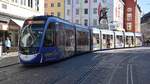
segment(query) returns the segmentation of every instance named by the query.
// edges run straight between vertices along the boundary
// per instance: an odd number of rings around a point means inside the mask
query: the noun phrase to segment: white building
[[[99,20],[98,13],[98,7],[101,0],[65,0],[65,19],[71,22],[76,23],[87,26],[97,26],[98,24],[98,18]]]
[[[108,22],[110,26],[110,29],[113,30],[117,30],[124,31],[123,25],[125,24],[123,24],[124,20],[124,2],[121,0],[107,0],[107,5],[108,11],[107,16],[108,14]]]
[[[65,12],[64,16],[65,14],[64,18],[69,21],[72,22],[73,22],[73,11],[72,13],[73,9],[72,0],[65,0]],[[78,1],[80,0],[76,0]]]
[[[108,19],[107,18],[109,26],[111,30],[119,30],[124,31],[123,25],[124,15],[124,2],[121,0],[65,0],[65,19],[70,21],[71,22],[80,24],[88,26],[98,26],[99,24],[99,14],[98,16],[99,8],[99,4],[101,9],[103,8],[107,8],[108,10],[106,11],[108,11],[107,15]]]
[[[21,26],[23,24],[21,24],[24,20],[25,19],[29,17],[39,15],[43,15],[44,13],[44,0],[0,0],[0,15],[11,19]]]
[[[0,0],[0,39],[1,37],[4,41],[4,39],[9,36],[11,38],[12,42],[12,46],[17,46],[18,36],[18,30],[22,27],[24,20],[28,18],[28,17],[40,15],[44,15],[44,0]]]

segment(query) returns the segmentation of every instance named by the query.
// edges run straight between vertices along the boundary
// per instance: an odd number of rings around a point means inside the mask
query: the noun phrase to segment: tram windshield
[[[35,54],[38,50],[38,49],[40,46],[42,39],[44,28],[44,24],[25,24],[20,33],[20,37],[19,44],[20,52],[21,50],[23,54],[32,54],[30,53]],[[29,52],[26,52],[27,51]]]
[[[42,36],[43,29],[39,28],[37,29],[35,26],[37,25],[28,25],[24,27],[21,33],[20,46],[23,47],[39,47],[40,45],[40,43]]]

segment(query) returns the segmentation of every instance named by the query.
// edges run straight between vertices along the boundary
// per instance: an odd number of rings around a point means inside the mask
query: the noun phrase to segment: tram
[[[19,49],[18,51],[19,55],[20,63],[26,65],[33,64],[37,64],[56,61],[70,57],[76,55],[83,53],[90,52],[97,50],[101,50],[117,48],[134,47],[138,46],[142,46],[142,35],[141,33],[123,32],[119,32],[107,30],[101,30],[95,27],[87,27],[71,23],[65,20],[52,16],[38,16],[30,18],[29,18],[25,21],[23,26],[21,30],[20,29],[19,45]]]

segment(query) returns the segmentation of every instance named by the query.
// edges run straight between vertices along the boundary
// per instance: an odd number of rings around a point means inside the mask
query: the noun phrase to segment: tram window
[[[126,39],[126,44],[129,44],[129,36],[127,36]]]
[[[131,40],[132,40],[132,44],[134,44],[134,38],[133,40],[134,37],[132,35]]]
[[[104,39],[106,39],[106,35],[104,33],[103,38]]]
[[[99,44],[99,34],[94,34],[94,38],[96,39],[97,44]]]
[[[89,41],[88,40],[88,32],[77,31],[79,32],[77,32],[78,36],[78,45],[88,45]]]
[[[113,35],[111,35],[111,39],[113,39]]]
[[[48,26],[47,30],[45,34],[44,45],[44,47],[47,47],[54,46],[55,40],[54,42],[55,32],[55,23],[50,23]]]
[[[120,41],[123,42],[123,36],[120,36]]]
[[[97,43],[99,44],[100,43],[99,40],[99,34],[96,35]]]
[[[66,41],[66,46],[71,46],[73,43],[74,38],[74,34],[73,30],[71,30],[65,29],[65,33]]]
[[[118,37],[117,35],[117,39],[120,39],[119,35]]]

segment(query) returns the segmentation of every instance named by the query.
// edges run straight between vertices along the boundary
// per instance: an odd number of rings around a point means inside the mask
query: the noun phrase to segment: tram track
[[[98,61],[94,61],[96,62],[92,63],[92,65],[87,64],[86,67],[82,67],[82,65],[81,65],[77,67],[74,68],[76,69],[69,70],[69,72],[64,71],[62,76],[50,83],[53,84],[61,83],[61,82],[69,77],[70,79],[70,76],[74,75],[74,76],[78,78],[76,79],[75,79],[71,82],[74,84],[81,84],[84,79],[88,76],[89,76],[90,73],[95,69],[97,64],[98,64]],[[101,58],[98,59],[102,59],[103,60],[107,53],[101,53]],[[80,73],[80,75],[74,74],[75,73]],[[87,71],[82,71],[82,69],[86,70]],[[80,70],[78,70],[79,68],[80,66]],[[87,55],[85,54],[84,54],[85,56]],[[79,56],[78,56],[76,57],[81,57]],[[92,54],[94,54],[93,52]],[[82,58],[82,55],[81,56]]]

